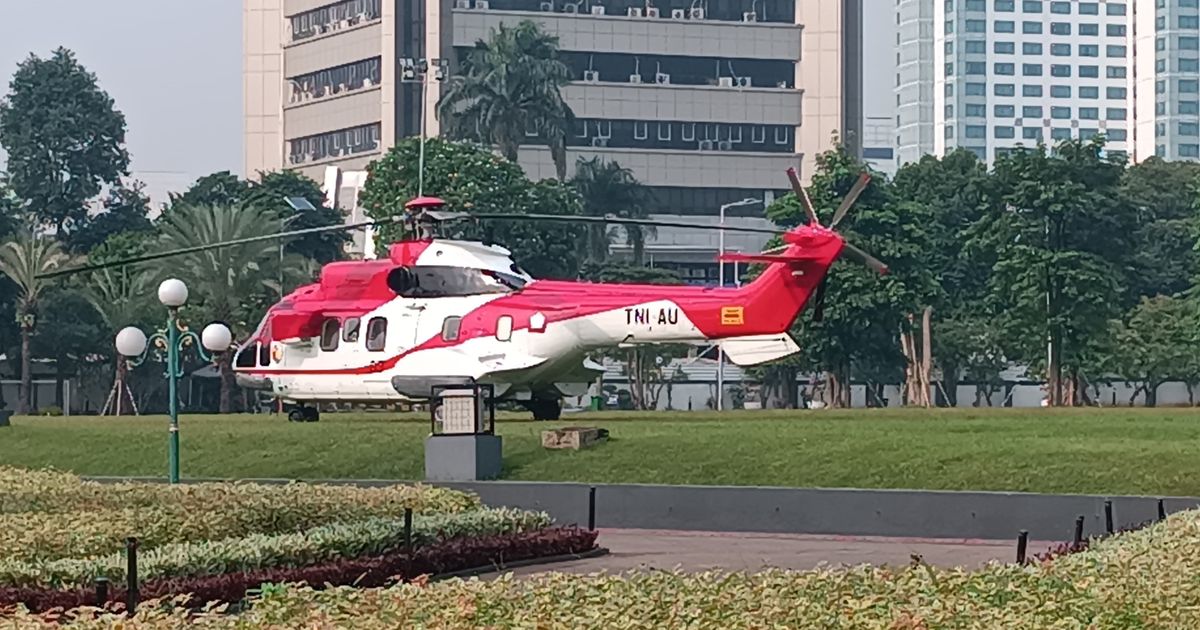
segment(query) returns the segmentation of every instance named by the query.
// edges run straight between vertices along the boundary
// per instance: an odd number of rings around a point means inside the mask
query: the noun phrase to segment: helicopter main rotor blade
[[[794,192],[804,208],[809,220],[809,224],[815,226],[820,226],[815,209],[806,191],[801,184],[795,169],[790,166],[787,170],[788,177]]]
[[[886,275],[889,271],[887,265],[848,242],[845,242],[842,254],[848,257],[864,264],[876,271],[882,275]]]
[[[830,229],[835,228],[843,219],[852,205],[862,193],[870,181],[871,177],[868,173],[862,173],[852,188],[843,200],[836,211],[830,225]]]
[[[376,225],[397,222],[403,218],[398,216],[382,220],[310,228],[208,244],[142,255],[119,260],[56,270],[35,276],[39,278],[49,278],[155,260],[174,256],[220,248],[289,237],[345,230],[351,230]]]
[[[580,222],[593,223],[607,223],[650,226],[655,227],[673,227],[691,229],[711,230],[778,235],[786,234],[787,230],[726,225],[722,226],[715,224],[699,224],[680,221],[670,221],[647,219],[638,219],[609,216],[601,217],[573,215],[529,214],[482,213],[469,215],[469,218],[488,220],[496,219],[507,220],[555,221],[576,223]]]

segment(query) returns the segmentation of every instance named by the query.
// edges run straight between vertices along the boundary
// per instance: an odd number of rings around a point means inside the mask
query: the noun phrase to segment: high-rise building
[[[1134,113],[1136,118],[1134,156],[1138,162],[1154,155],[1170,160],[1200,160],[1200,0],[1138,0],[1134,6],[1133,33],[1134,39],[1133,48],[1137,53],[1135,65]]]
[[[795,165],[805,181],[814,155],[828,148],[835,131],[854,144],[861,135],[861,0],[576,0],[342,0],[244,0],[246,171],[298,169],[321,182],[327,165],[359,171],[403,137],[418,135],[423,117],[427,134],[436,135],[441,127],[434,111],[443,84],[432,83],[423,104],[421,84],[401,81],[401,59],[444,59],[452,76],[460,54],[500,26],[531,19],[556,37],[576,80],[564,91],[579,120],[568,139],[568,162],[598,156],[631,169],[655,193],[654,213],[677,216],[715,215],[721,205],[748,198],[768,201],[788,189],[784,170]],[[519,162],[532,178],[554,177],[554,166],[544,143],[534,133],[520,149]],[[762,216],[763,204],[731,208],[729,216]]]
[[[901,66],[897,75],[899,158],[902,162],[918,159],[924,153],[942,154],[956,147],[965,147],[988,161],[1020,144],[1052,143],[1067,138],[1106,135],[1108,152],[1128,152],[1131,147],[1129,132],[1133,118],[1130,94],[1133,59],[1129,33],[1132,15],[1129,1],[971,0],[899,0]],[[928,58],[924,43],[932,42],[932,63]],[[915,58],[916,72],[907,65]],[[922,32],[929,25],[933,37]]]

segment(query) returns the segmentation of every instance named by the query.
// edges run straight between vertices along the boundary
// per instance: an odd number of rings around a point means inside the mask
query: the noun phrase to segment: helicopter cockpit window
[[[396,268],[390,272],[387,279],[389,288],[402,297],[423,298],[449,297],[511,292],[522,288],[526,282],[523,278],[506,272],[458,267],[440,266],[415,266]]]
[[[234,362],[236,367],[241,368],[250,368],[255,367],[255,362],[260,344],[255,343],[242,346],[236,353]]]
[[[372,318],[368,324],[366,334],[366,350],[376,352],[383,351],[385,346],[387,327],[387,320],[384,318]]]
[[[261,367],[266,367],[270,365],[270,358],[271,352],[268,344],[259,343],[258,346],[258,365]]]
[[[335,318],[330,318],[325,321],[322,327],[320,342],[320,348],[324,351],[333,351],[337,349],[339,341],[339,321]]]
[[[355,317],[351,317],[346,319],[343,324],[342,333],[342,340],[348,343],[354,343],[358,341],[359,335],[359,331],[361,323],[359,318]]]

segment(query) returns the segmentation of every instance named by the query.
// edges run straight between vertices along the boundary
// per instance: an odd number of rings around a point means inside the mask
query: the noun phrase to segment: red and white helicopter
[[[440,198],[424,197],[409,201],[404,220],[422,232],[419,237],[391,244],[387,258],[334,262],[324,266],[317,282],[296,289],[270,308],[255,332],[237,350],[233,367],[241,386],[268,391],[296,406],[288,417],[293,420],[317,421],[316,402],[371,403],[429,400],[434,386],[490,384],[497,400],[514,400],[529,409],[536,419],[558,419],[563,396],[581,396],[603,371],[587,354],[603,348],[634,344],[715,342],[732,362],[746,367],[784,357],[800,350],[787,331],[815,290],[821,302],[827,270],[840,255],[848,255],[885,274],[884,264],[849,244],[833,230],[870,179],[862,175],[837,210],[829,229],[819,224],[815,211],[792,168],[787,172],[810,222],[787,231],[725,226],[727,230],[781,234],[784,246],[758,254],[727,254],[723,260],[768,264],[761,276],[739,288],[599,283],[534,279],[519,267],[505,248],[480,242],[436,238],[438,224],[463,219],[591,221],[708,229],[720,227],[659,221],[575,216],[447,213]],[[325,229],[346,229],[360,226],[332,226],[279,234],[285,236]]]

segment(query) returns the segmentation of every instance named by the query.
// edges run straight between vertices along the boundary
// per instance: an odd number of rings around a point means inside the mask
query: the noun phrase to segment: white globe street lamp
[[[130,326],[121,330],[116,337],[116,347],[118,351],[122,356],[132,358],[141,356],[145,352],[147,345],[147,337],[140,329]]]
[[[232,344],[232,333],[228,327],[223,324],[218,322],[214,322],[205,327],[201,334],[201,339],[203,347],[210,352],[216,353],[228,350]]]
[[[177,308],[182,306],[186,303],[188,296],[188,290],[185,284],[179,279],[172,278],[163,281],[158,288],[158,297],[161,303],[169,308]]]

